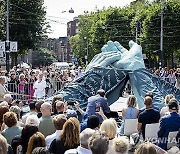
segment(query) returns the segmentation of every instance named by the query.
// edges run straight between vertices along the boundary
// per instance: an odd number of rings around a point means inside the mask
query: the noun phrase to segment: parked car
[[[63,70],[69,67],[69,64],[66,62],[53,62],[55,63],[51,64],[52,68],[55,69],[59,69]]]

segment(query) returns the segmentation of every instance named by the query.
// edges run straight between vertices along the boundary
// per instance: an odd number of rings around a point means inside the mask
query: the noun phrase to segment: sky
[[[83,14],[84,11],[95,11],[98,9],[102,9],[103,7],[107,7],[106,8],[110,6],[115,7],[122,7],[130,4],[133,0],[44,0],[44,5],[46,9],[47,14],[46,17],[51,27],[51,31],[53,32],[47,35],[51,38],[57,38],[67,36],[67,22],[73,20],[73,18],[79,16],[77,15]],[[74,13],[68,13],[68,11],[72,8],[74,11]]]

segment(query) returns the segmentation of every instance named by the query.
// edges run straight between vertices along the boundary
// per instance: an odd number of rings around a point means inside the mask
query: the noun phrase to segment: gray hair
[[[130,144],[129,145],[129,140],[126,136],[123,136],[116,138],[113,140],[112,149],[119,153],[124,154],[128,154],[128,152]]]
[[[88,149],[88,142],[90,137],[94,134],[95,130],[88,128],[87,128],[81,132],[80,135],[80,142],[81,146]]]
[[[0,76],[0,80],[3,80],[1,79],[5,80],[5,76]]]
[[[10,111],[16,113],[18,120],[20,119],[20,113],[21,111],[19,107],[17,106],[11,106],[10,109]]]
[[[4,101],[8,102],[12,101],[12,97],[11,94],[5,94],[3,98],[4,100]]]
[[[38,127],[40,122],[37,116],[38,115],[29,115],[26,120],[25,126],[26,125],[37,126]]]

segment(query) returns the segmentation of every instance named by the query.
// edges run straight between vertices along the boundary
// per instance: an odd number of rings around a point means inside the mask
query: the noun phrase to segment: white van
[[[63,70],[69,67],[69,64],[66,62],[53,62],[55,63],[51,64],[52,68],[55,69],[59,69]]]

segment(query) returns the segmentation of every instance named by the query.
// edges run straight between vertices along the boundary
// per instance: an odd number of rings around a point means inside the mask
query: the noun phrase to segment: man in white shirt
[[[5,94],[9,93],[7,87],[5,85],[5,77],[4,76],[0,76],[0,102],[4,101],[4,98],[3,98]]]
[[[39,99],[45,97],[45,91],[46,85],[46,81],[43,80],[43,75],[41,72],[38,77],[38,80],[35,82],[33,87],[35,91],[34,93],[34,97]]]
[[[65,154],[92,154],[91,150],[88,148],[88,141],[90,137],[94,134],[95,130],[89,129],[91,128],[87,128],[81,132],[80,135],[80,146],[77,147],[77,149],[71,149],[66,151]]]
[[[63,126],[66,121],[67,120],[65,115],[63,114],[58,114],[60,115],[56,115],[53,119],[53,123],[55,128],[56,128],[56,132],[50,135],[49,135],[45,138],[46,144],[47,149],[49,149],[50,146],[52,141],[55,139],[59,139],[60,135],[62,131]]]
[[[29,112],[26,114],[22,116],[22,123],[26,124],[26,120],[29,115],[37,115],[36,109],[35,106],[36,102],[34,101],[29,103],[30,112]]]

